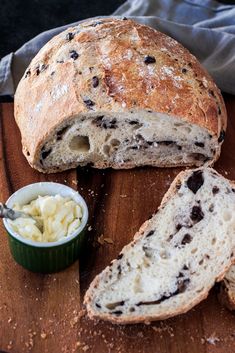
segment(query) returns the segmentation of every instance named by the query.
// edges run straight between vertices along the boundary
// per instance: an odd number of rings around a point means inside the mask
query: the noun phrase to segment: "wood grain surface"
[[[11,257],[8,246],[6,234],[1,223],[0,248],[0,350],[15,353],[67,353],[80,352],[105,353],[235,353],[235,315],[222,307],[217,300],[216,288],[212,289],[207,299],[188,313],[168,320],[153,323],[149,325],[116,326],[103,322],[94,322],[88,319],[81,310],[83,296],[93,277],[105,267],[119,252],[124,245],[130,241],[140,225],[156,211],[163,195],[180,169],[141,168],[127,171],[99,170],[83,168],[53,175],[43,175],[30,168],[21,152],[20,136],[13,117],[13,103],[1,104],[0,121],[0,201],[4,201],[17,189],[32,182],[43,181],[56,181],[70,186],[79,191],[87,201],[90,213],[88,239],[88,245],[81,259],[65,271],[56,274],[44,275],[31,273],[17,265]],[[221,157],[214,167],[229,179],[235,179],[235,97],[225,96],[229,119],[228,129]]]

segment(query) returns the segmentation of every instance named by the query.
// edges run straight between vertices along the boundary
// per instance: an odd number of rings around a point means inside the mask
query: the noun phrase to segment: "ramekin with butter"
[[[29,218],[19,218],[13,221],[4,219],[3,222],[8,234],[8,239],[11,252],[15,260],[24,267],[32,271],[45,273],[56,272],[65,268],[74,262],[79,256],[82,250],[85,239],[85,231],[88,219],[88,209],[85,201],[79,193],[66,185],[50,182],[42,182],[29,185],[18,190],[7,200],[6,205],[11,208],[22,211],[29,214]]]
[[[73,200],[67,197],[62,197],[61,195],[49,196],[39,196],[36,199],[25,205],[14,204],[13,210],[21,211],[35,218],[19,218],[13,221],[9,221],[13,230],[23,237],[40,242],[53,242],[68,236],[75,232],[80,227],[82,216],[82,207]],[[36,219],[41,226],[37,226]]]

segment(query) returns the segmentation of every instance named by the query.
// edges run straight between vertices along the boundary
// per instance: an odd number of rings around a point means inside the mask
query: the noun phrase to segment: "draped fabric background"
[[[113,16],[125,16],[130,17],[141,23],[154,27],[176,39],[193,53],[210,73],[222,91],[235,94],[235,5],[225,5],[213,0],[128,0],[113,13]],[[10,53],[1,60],[0,65],[0,95],[14,95],[15,90],[20,79],[31,60],[44,44],[54,36],[69,27],[78,24],[79,22],[50,30],[42,33],[24,45],[14,53]]]

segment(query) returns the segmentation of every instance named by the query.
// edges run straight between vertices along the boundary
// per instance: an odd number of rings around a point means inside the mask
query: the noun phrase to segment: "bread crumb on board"
[[[13,347],[13,342],[11,339],[8,343],[7,348],[9,350],[11,350]]]
[[[217,342],[220,342],[220,338],[219,338],[213,334],[211,336],[205,339],[207,343],[212,345],[216,345]]]
[[[104,237],[104,235],[102,234],[98,237],[97,241],[100,245],[104,245],[105,243],[109,244],[113,244],[114,243],[112,239],[108,237]]]
[[[42,339],[46,339],[47,338],[47,334],[44,332],[43,331],[40,335],[40,336]]]
[[[72,327],[74,327],[79,321],[79,316],[77,316],[73,317],[70,321],[71,328]]]

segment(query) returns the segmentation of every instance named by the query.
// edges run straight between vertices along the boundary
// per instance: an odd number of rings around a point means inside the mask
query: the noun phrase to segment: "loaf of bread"
[[[226,274],[223,281],[221,282],[219,294],[219,298],[220,302],[224,305],[230,310],[235,310],[235,266],[233,265]]]
[[[89,317],[109,320],[115,323],[135,323],[163,319],[186,312],[206,297],[214,283],[221,280],[230,266],[235,260],[234,250],[235,242],[235,191],[234,184],[224,178],[211,168],[202,167],[198,169],[181,172],[175,179],[164,197],[157,213],[149,220],[143,224],[131,243],[124,247],[116,259],[100,274],[93,281],[85,296],[84,302],[86,306]]]
[[[89,164],[97,168],[131,168],[137,166],[149,165],[162,167],[190,165],[200,166],[206,163],[211,164],[219,157],[221,144],[224,139],[226,127],[226,111],[221,94],[211,78],[195,58],[181,45],[171,38],[151,28],[127,19],[106,18],[87,21],[56,36],[45,45],[31,62],[19,84],[15,96],[15,118],[22,135],[23,152],[31,166],[45,173],[61,171],[73,167]]]

